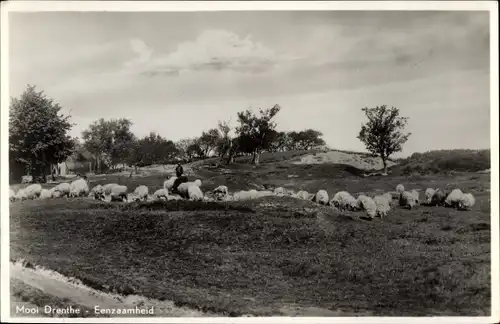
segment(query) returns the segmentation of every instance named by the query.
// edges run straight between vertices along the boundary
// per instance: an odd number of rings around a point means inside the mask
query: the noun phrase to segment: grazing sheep
[[[175,181],[178,178],[175,176],[171,176],[171,177],[164,181],[163,187],[164,189],[171,190],[173,186]]]
[[[447,197],[445,200],[445,206],[448,207],[458,207],[459,202],[462,198],[464,194],[460,189],[455,189],[451,191],[451,192]]]
[[[410,193],[412,194],[415,200],[415,203],[418,204],[419,204],[419,192],[417,190],[413,189]]]
[[[117,185],[117,186],[112,187],[110,197],[111,195],[111,201],[128,201],[128,194],[127,196],[128,188],[125,186],[121,185]]]
[[[203,197],[203,201],[208,202],[214,202],[215,200],[213,197],[205,196]]]
[[[199,201],[203,200],[203,194],[200,188],[196,185],[193,185],[188,188],[188,192],[189,200],[194,201]]]
[[[216,200],[224,200],[225,197],[229,194],[227,186],[222,185],[220,186],[219,186],[213,190],[213,193]]]
[[[59,184],[53,188],[54,192],[58,192],[61,193],[57,195],[61,196],[69,196],[70,192],[70,187],[71,187],[69,183],[61,183]]]
[[[155,200],[163,198],[167,199],[169,198],[168,189],[162,188],[163,189],[159,189],[154,192],[153,197]]]
[[[293,195],[292,197],[299,199],[306,200],[311,200],[314,195],[309,193],[308,192],[304,190],[300,190],[300,191]]]
[[[51,192],[52,198],[58,198],[62,197],[63,194],[60,191],[54,190],[55,187],[51,189],[52,193]]]
[[[433,194],[434,196],[435,190],[432,188],[427,188],[425,192],[425,202],[426,204],[430,204],[432,200]]]
[[[258,198],[272,196],[274,195],[274,192],[269,190],[255,191],[257,190],[251,190],[249,191],[255,200],[255,198]]]
[[[25,188],[25,192],[28,199],[35,199],[39,198],[42,190],[42,186],[39,184],[32,184]]]
[[[29,183],[33,182],[33,176],[29,175],[24,175],[23,177],[22,175],[21,182],[22,184]]]
[[[457,207],[458,207],[459,210],[470,210],[473,205],[474,207],[475,201],[475,200],[474,196],[470,193],[465,193],[467,194],[463,194],[463,195],[460,199]]]
[[[28,199],[28,197],[24,189],[20,189],[20,191],[19,189],[16,195],[16,199],[18,200],[22,200],[20,201],[27,199]]]
[[[16,194],[14,190],[10,189],[9,192],[9,199],[11,202],[15,200],[16,198]]]
[[[336,193],[330,202],[330,205],[335,207],[342,211],[349,210],[353,210],[357,209],[357,202],[355,198],[349,193],[346,191],[341,191]]]
[[[142,200],[147,201],[149,192],[148,187],[144,185],[140,185],[135,189],[134,193],[137,197],[137,200]]]
[[[235,193],[234,193],[233,197],[235,201],[239,201],[252,199],[255,197],[248,191],[241,190],[243,191],[239,191]]]
[[[415,198],[413,194],[412,193],[408,191],[405,191],[401,193],[399,199],[399,204],[400,206],[405,208],[412,209],[416,204]]]
[[[43,189],[41,190],[40,199],[48,199],[52,198],[52,194],[53,192],[51,190],[47,189]]]
[[[385,193],[381,196],[387,197],[385,198],[388,200],[389,204],[389,206],[392,206],[394,204],[393,199],[393,195],[389,192]]]
[[[397,190],[398,194],[400,194],[405,191],[405,189],[403,185],[402,184],[398,184],[396,187],[396,192]]]
[[[85,178],[80,178],[80,179],[73,181],[70,185],[70,197],[79,197],[84,196],[89,194],[90,190],[87,182]]]
[[[312,199],[315,203],[323,205],[328,205],[329,201],[329,197],[327,191],[322,189],[316,193]]]
[[[378,216],[382,219],[384,218],[382,217],[387,216],[387,215],[390,210],[390,205],[387,196],[382,195],[378,196],[374,196],[373,200],[376,206],[376,212]],[[392,201],[392,197],[391,195],[391,199]]]
[[[446,203],[445,202],[447,196],[447,192],[445,190],[441,189],[436,189],[433,195],[432,196],[430,205],[435,206],[442,206]]]
[[[180,184],[177,188],[177,190],[182,197],[184,198],[188,198],[188,188],[193,185],[199,187],[201,186],[201,180],[197,179],[196,181],[192,182],[185,182]]]
[[[89,196],[90,197],[92,197],[97,200],[104,200],[104,187],[101,185],[97,185],[90,191]]]
[[[277,187],[279,188],[275,188],[273,192],[275,196],[277,196],[281,197],[287,195],[287,191],[286,189],[282,187]]]
[[[118,184],[116,183],[111,183],[107,184],[103,186],[105,196],[106,195],[110,195],[113,187],[118,186]]]
[[[370,218],[374,218],[376,216],[377,212],[377,207],[373,199],[365,195],[359,195],[357,199],[357,207],[362,210],[365,210]]]

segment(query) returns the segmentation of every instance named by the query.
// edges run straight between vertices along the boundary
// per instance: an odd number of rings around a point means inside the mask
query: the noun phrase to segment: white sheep
[[[116,183],[111,183],[107,184],[103,186],[105,196],[106,195],[110,195],[113,187],[118,186],[118,184]]]
[[[42,190],[42,186],[39,184],[32,184],[25,188],[25,192],[27,196],[28,199],[35,199],[39,198]]]
[[[393,195],[389,192],[387,192],[382,195],[382,196],[386,197],[387,201],[389,202],[389,206],[392,206],[394,204],[393,199]]]
[[[140,185],[135,189],[134,193],[137,197],[138,200],[142,200],[147,201],[149,191],[148,187],[144,185]]]
[[[229,194],[228,187],[223,185],[219,186],[213,190],[213,193],[216,200],[224,200],[225,197]]]
[[[9,190],[9,199],[11,202],[15,200],[16,198],[16,194],[14,190],[10,189]]]
[[[163,189],[159,189],[154,192],[153,197],[155,200],[163,198],[168,199],[169,196],[168,189],[162,188]]]
[[[22,175],[21,182],[22,184],[29,183],[33,182],[33,176],[29,175],[24,175],[23,177]]]
[[[206,196],[203,196],[203,201],[209,202],[213,202],[216,200],[212,197]]]
[[[16,195],[16,199],[18,200],[22,200],[20,201],[27,199],[28,199],[28,197],[24,189],[20,189],[20,191],[19,189]]]
[[[196,185],[193,185],[188,188],[188,194],[189,200],[195,201],[199,201],[203,200],[203,194],[200,188]]]
[[[267,190],[258,191],[256,190],[251,190],[249,192],[252,198],[253,199],[265,197],[272,196],[274,195],[274,192]]]
[[[435,190],[436,189],[431,188],[427,188],[425,191],[425,202],[428,204],[430,204],[432,199],[433,194],[434,196]]]
[[[128,201],[128,194],[127,196],[128,189],[126,186],[122,185],[118,185],[111,188],[111,192],[110,197],[111,195],[111,201]]]
[[[416,205],[417,203],[418,205],[420,201],[419,196],[419,191],[418,191],[414,189],[411,192],[411,193],[414,197]]]
[[[89,188],[87,181],[85,179],[81,178],[72,182],[70,185],[70,197],[79,197],[83,196],[88,195],[90,191]]]
[[[412,209],[416,204],[415,198],[413,194],[412,193],[408,191],[405,191],[401,193],[399,199],[399,205],[405,208]]]
[[[300,190],[300,191],[293,195],[292,197],[299,199],[307,200],[311,200],[314,195],[315,194],[311,194],[304,190]]]
[[[243,191],[234,192],[233,198],[235,201],[239,201],[253,199],[252,194],[248,191],[241,190]]]
[[[70,187],[71,187],[69,183],[63,182],[65,183],[61,183],[54,187],[53,188],[54,192],[59,192],[58,196],[69,196],[70,192]]]
[[[445,206],[450,207],[458,207],[459,202],[462,198],[464,194],[460,189],[455,189],[450,192],[450,194],[446,197],[445,202]]]
[[[390,205],[387,196],[382,195],[378,195],[373,198],[373,200],[376,206],[376,212],[377,214],[381,219],[389,213],[390,209]],[[391,199],[392,201],[392,197],[391,195]]]
[[[376,217],[377,211],[377,207],[373,199],[365,195],[359,195],[357,199],[357,207],[362,210],[365,210],[368,216],[372,218]]]
[[[357,209],[357,202],[355,198],[349,193],[346,191],[341,191],[336,193],[330,202],[330,205],[335,207],[342,211],[349,210],[353,210]]]
[[[475,200],[474,196],[470,193],[465,193],[467,194],[463,194],[459,201],[458,205],[458,209],[463,210],[470,210],[473,205],[474,207],[475,201]]]
[[[431,205],[436,206],[441,206],[445,204],[445,201],[448,195],[446,191],[438,188],[439,189],[436,189],[431,199]]]
[[[398,194],[400,194],[405,191],[405,189],[403,185],[402,184],[398,184],[396,187],[396,192],[397,190]]]
[[[63,193],[62,195],[62,192],[55,190],[54,189],[55,187],[51,189],[51,192],[52,198],[58,198],[62,197]]]
[[[188,188],[193,185],[196,186],[200,187],[202,183],[201,184],[201,180],[198,179],[193,182],[186,182],[182,183],[177,187],[177,191],[178,191],[180,195],[186,198],[188,197]]]
[[[163,188],[169,190],[171,190],[173,186],[175,181],[178,178],[175,176],[173,176],[164,181]]]
[[[40,199],[48,199],[52,198],[52,194],[53,192],[51,190],[47,189],[43,189],[41,190]]]
[[[328,191],[321,189],[316,193],[312,199],[314,202],[323,205],[328,205],[329,201]]]
[[[287,195],[287,190],[284,188],[282,187],[278,187],[274,189],[274,192],[273,192],[275,196],[277,196],[281,197]]]
[[[93,187],[89,194],[89,197],[92,197],[97,200],[104,200],[104,187],[101,185],[95,185],[97,186]]]

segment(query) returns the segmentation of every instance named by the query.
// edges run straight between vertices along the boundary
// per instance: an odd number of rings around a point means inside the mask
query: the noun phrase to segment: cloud
[[[145,44],[143,40],[137,39],[131,39],[129,42],[132,50],[137,56],[131,61],[129,61],[125,62],[125,66],[133,66],[139,64],[143,64],[148,63],[150,59],[153,52],[153,50]]]
[[[152,52],[143,42],[137,41],[132,45],[134,49],[139,55],[139,59],[129,62],[125,66],[133,69],[134,73],[148,76],[163,75],[178,75],[186,72],[203,71],[232,71],[242,73],[262,73],[270,70],[278,64],[280,58],[274,51],[260,43],[252,41],[250,36],[243,38],[232,32],[223,30],[209,30],[201,33],[195,40],[180,43],[175,51],[165,55],[154,56],[149,59]]]

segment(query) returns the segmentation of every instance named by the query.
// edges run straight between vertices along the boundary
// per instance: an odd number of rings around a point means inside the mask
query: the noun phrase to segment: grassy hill
[[[422,153],[414,153],[408,158],[397,160],[398,164],[393,170],[404,174],[419,173],[423,174],[448,172],[452,171],[461,172],[475,172],[490,169],[491,165],[490,157],[491,153],[489,149],[481,150],[460,150],[439,150]]]

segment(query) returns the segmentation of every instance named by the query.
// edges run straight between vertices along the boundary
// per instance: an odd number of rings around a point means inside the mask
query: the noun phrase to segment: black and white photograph
[[[469,1],[410,6],[411,1],[369,4],[358,2],[261,2],[254,5],[204,1],[175,5],[162,3],[124,4],[119,1],[100,1],[93,10],[88,2],[72,1],[64,5],[48,1],[31,10],[20,1],[2,3],[2,177],[2,321],[116,320],[130,318],[143,322],[171,318],[279,318],[319,318],[436,317],[467,317],[471,323],[498,323],[498,248],[498,3]]]

